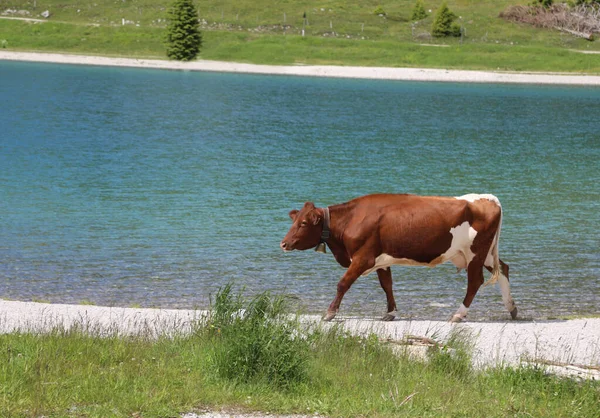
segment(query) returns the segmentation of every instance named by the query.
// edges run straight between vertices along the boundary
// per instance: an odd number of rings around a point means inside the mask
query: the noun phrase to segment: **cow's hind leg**
[[[512,298],[510,290],[509,277],[509,266],[499,259],[501,269],[501,273],[498,279],[498,284],[500,288],[504,305],[509,312],[512,319],[516,319],[518,314],[518,309]],[[485,266],[489,271],[493,271],[491,267]]]
[[[386,295],[387,303],[387,312],[382,318],[383,321],[392,321],[396,318],[397,310],[395,300],[393,294],[392,277],[391,270],[389,267],[385,269],[378,269],[377,272],[380,284]]]
[[[469,308],[478,290],[484,281],[482,264],[473,260],[468,266],[467,271],[468,279],[467,292],[462,304],[451,319],[451,322],[461,322],[466,318]]]

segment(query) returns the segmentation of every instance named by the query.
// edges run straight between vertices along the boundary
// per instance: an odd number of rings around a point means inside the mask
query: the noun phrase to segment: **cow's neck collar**
[[[323,227],[319,243],[315,249],[316,252],[326,253],[326,242],[330,237],[330,216],[329,209],[330,208],[326,207],[322,209],[323,211]]]
[[[321,242],[325,242],[330,236],[330,214],[329,209],[330,208],[326,207],[322,209],[324,214],[323,219],[323,229],[321,235]]]

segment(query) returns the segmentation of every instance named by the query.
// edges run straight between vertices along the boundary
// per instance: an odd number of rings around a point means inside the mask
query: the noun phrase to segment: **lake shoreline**
[[[334,320],[331,324],[342,326],[352,334],[367,335],[374,333],[386,341],[401,342],[412,336],[434,339],[439,342],[448,340],[456,332],[465,333],[474,343],[474,365],[480,367],[507,365],[517,366],[525,361],[554,366],[554,372],[600,380],[600,373],[597,369],[600,364],[600,318],[586,318],[551,321],[518,321],[468,322],[453,324],[446,321],[418,320],[400,320],[385,322],[373,318],[341,317]],[[207,312],[202,310],[105,307],[92,305],[76,305],[0,300],[0,333],[25,332],[41,333],[74,327],[102,335],[114,333],[121,335],[149,334],[156,336],[191,332],[194,322],[204,318]],[[320,317],[315,315],[301,315],[300,320],[308,325],[315,324],[330,325],[320,321]]]
[[[202,60],[188,62],[148,59],[122,58],[66,54],[10,51],[0,51],[0,60],[13,61],[117,67],[194,71],[238,73],[249,74],[295,76],[389,80],[431,82],[480,83],[565,85],[580,86],[600,86],[600,76],[579,74],[549,73],[490,72],[484,71],[411,68],[367,67],[316,65],[286,65],[278,66]]]

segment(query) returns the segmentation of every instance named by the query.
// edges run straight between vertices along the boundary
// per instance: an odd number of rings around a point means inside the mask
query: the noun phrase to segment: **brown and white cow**
[[[310,249],[324,243],[329,247],[338,263],[347,269],[337,286],[337,293],[323,319],[329,321],[335,317],[345,294],[358,277],[376,271],[381,285],[387,297],[387,312],[382,319],[386,321],[393,320],[397,313],[392,287],[391,265],[434,266],[450,260],[458,269],[467,269],[468,281],[467,292],[462,304],[450,320],[456,323],[464,320],[475,295],[484,282],[483,267],[493,273],[488,283],[499,282],[504,304],[514,320],[517,316],[517,310],[510,293],[508,274],[509,267],[499,259],[498,244],[502,220],[502,210],[499,200],[491,194],[469,194],[458,197],[428,197],[404,194],[375,194],[357,198],[348,202],[323,208],[316,208],[312,202],[306,202],[302,210],[292,210],[289,214],[293,224],[279,246],[285,251]]]

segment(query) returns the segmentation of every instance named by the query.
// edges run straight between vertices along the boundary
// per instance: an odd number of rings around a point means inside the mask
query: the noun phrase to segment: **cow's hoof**
[[[465,318],[459,315],[455,314],[456,315],[453,315],[449,322],[452,323],[460,323],[464,321],[465,319]]]
[[[380,319],[383,321],[387,321],[385,322],[392,321],[395,319],[397,312],[396,310],[388,312]]]
[[[511,311],[510,312],[511,317],[513,320],[517,319],[518,311],[517,307],[515,306],[513,310]]]
[[[322,321],[324,321],[328,322],[335,318],[337,312],[327,311],[327,313],[322,317]]]

